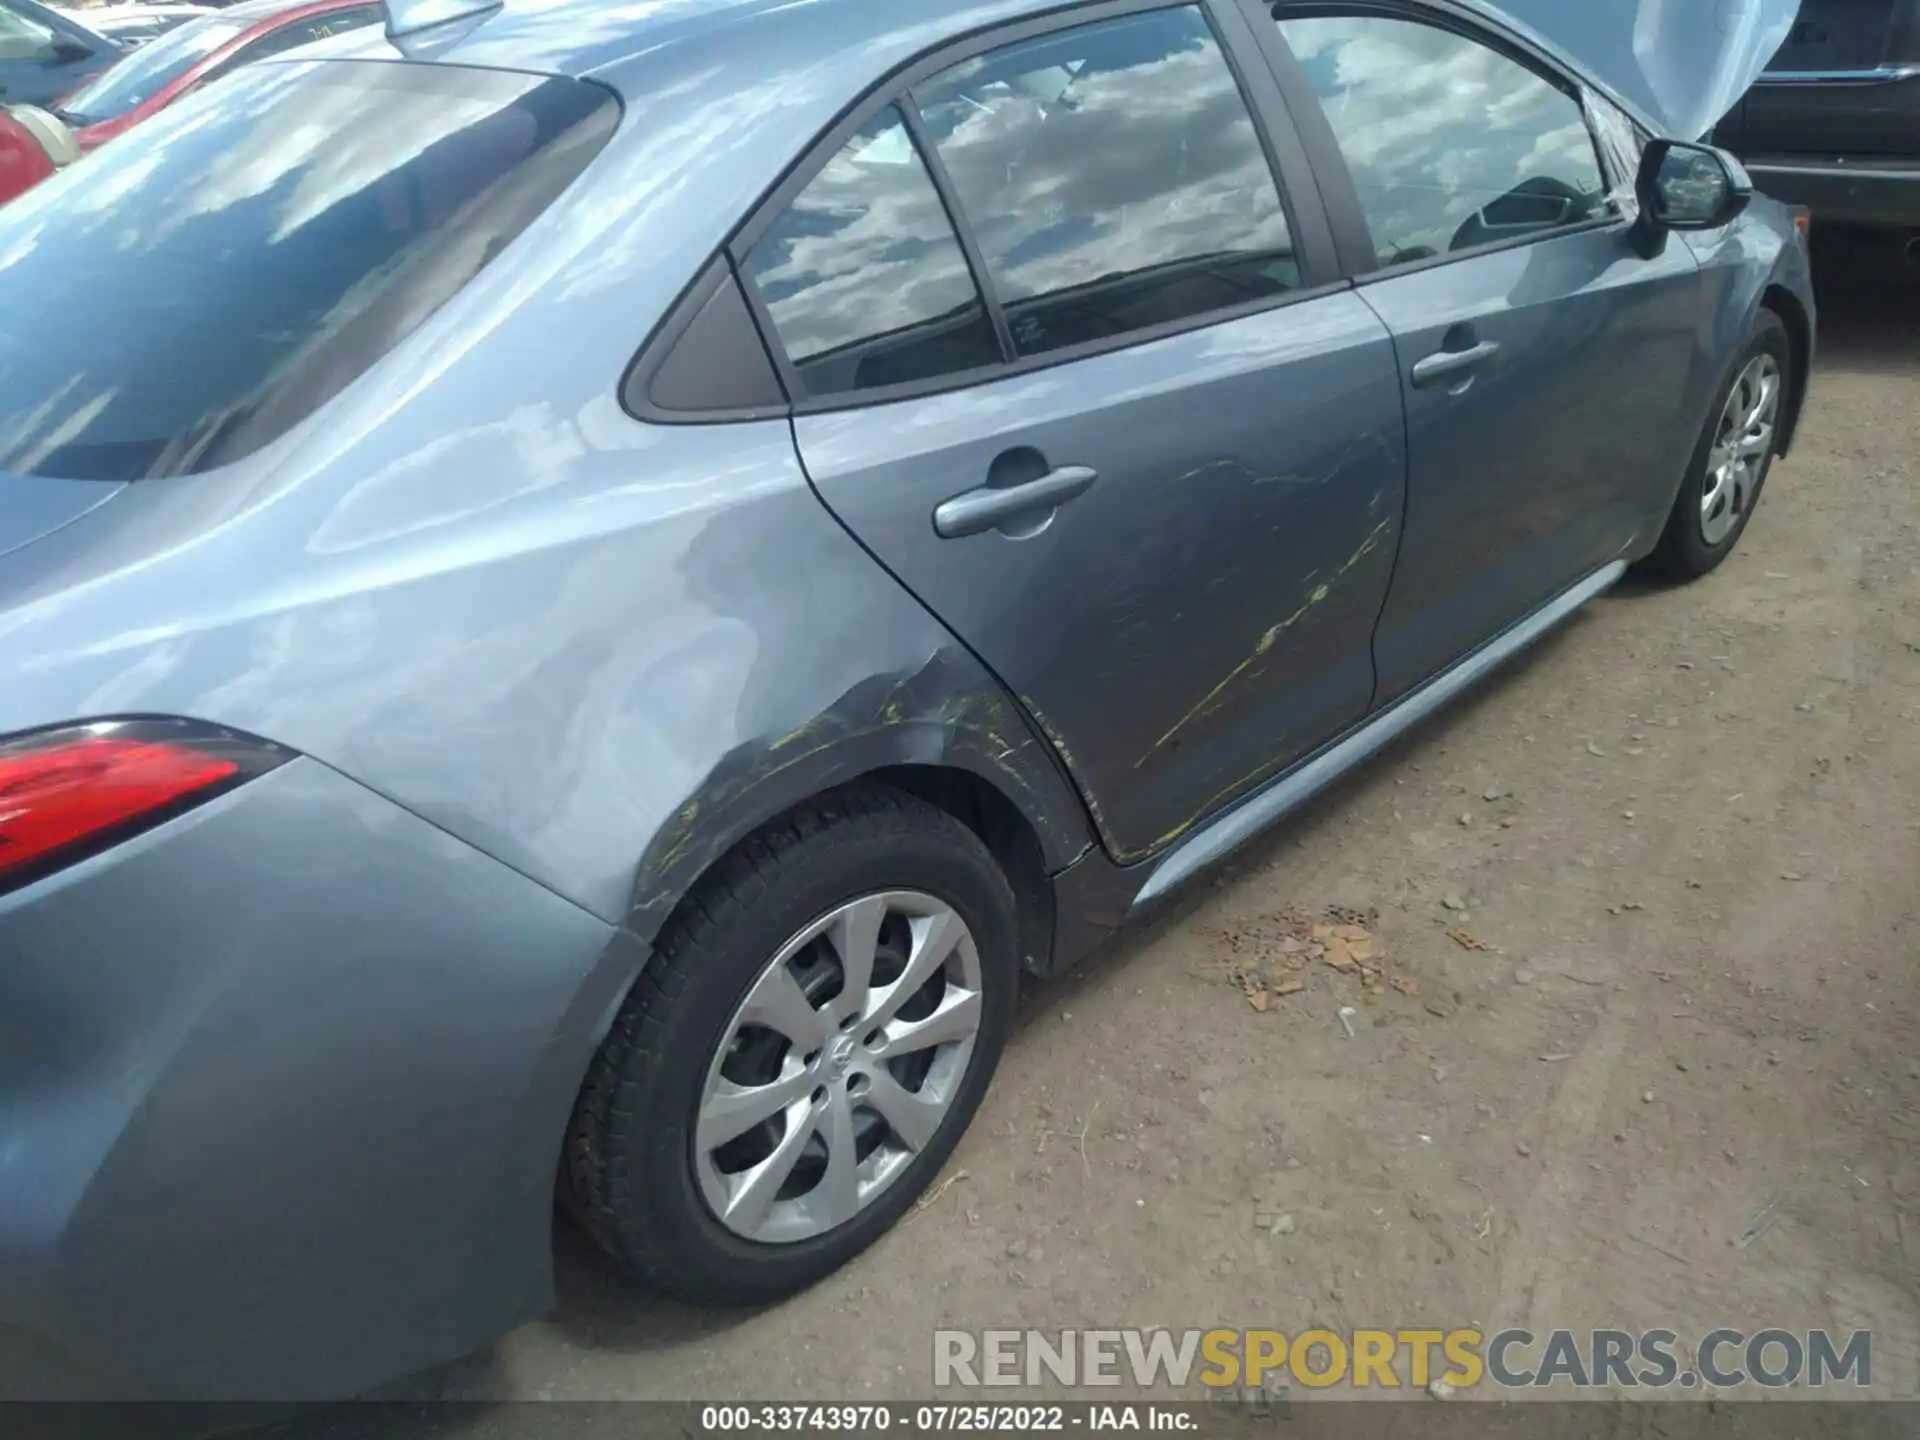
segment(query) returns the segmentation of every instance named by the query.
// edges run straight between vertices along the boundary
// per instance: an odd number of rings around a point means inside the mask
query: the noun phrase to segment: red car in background
[[[62,100],[53,112],[72,129],[81,148],[86,151],[133,127],[189,92],[245,64],[340,33],[386,20],[382,0],[247,0],[186,24],[140,47]]]
[[[0,205],[77,159],[80,152],[70,132],[52,114],[31,106],[0,106]]]
[[[4,108],[0,108],[0,204],[53,174],[55,167],[40,139],[21,121]]]

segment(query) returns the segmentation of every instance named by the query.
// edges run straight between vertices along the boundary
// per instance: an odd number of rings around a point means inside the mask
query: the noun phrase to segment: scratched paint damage
[[[1012,702],[963,650],[936,649],[918,668],[904,675],[873,677],[854,686],[830,706],[781,732],[734,747],[660,829],[636,873],[631,925],[644,934],[657,927],[697,877],[734,843],[770,818],[828,786],[889,766],[907,764],[947,766],[977,774],[993,783],[1033,823],[1044,852],[1070,864],[1088,848],[1084,834],[1069,834],[1062,817],[1071,812],[1073,792]]]
[[[1076,773],[1077,769],[1072,753],[1062,735],[1047,719],[1031,696],[1021,695],[1018,699],[1027,716],[1040,731],[1070,774]],[[1098,798],[1092,791],[1076,782],[1076,787],[1102,841],[1111,854],[1119,854],[1111,829],[1102,812]]]
[[[1215,711],[1223,697],[1235,684],[1254,670],[1282,637],[1331,595],[1335,587],[1375,550],[1395,522],[1389,515],[1377,523],[1357,549],[1327,579],[1316,584],[1299,607],[1291,614],[1261,634],[1251,653],[1232,670],[1166,732],[1133,767],[1141,770],[1178,738],[1185,729]],[[1302,584],[1314,583],[1320,573],[1315,570],[1303,579]],[[1375,496],[1369,509],[1377,511],[1385,496]]]
[[[1388,539],[1398,517],[1391,512],[1377,521],[1351,554],[1323,581],[1318,570],[1309,573],[1301,583],[1314,585],[1300,607],[1260,635],[1251,654],[1159,739],[1134,767],[1138,771],[1175,740],[1183,729],[1213,713],[1235,683],[1248,677],[1285,634],[1333,595],[1337,587]],[[1103,813],[1098,797],[1082,786],[1077,787],[1104,847],[1118,864],[1131,864],[1148,858],[1180,839],[1224,803],[1266,774],[1265,765],[1216,790],[1187,818],[1143,846],[1132,847],[1121,844]],[[1030,695],[1021,694],[1018,702],[1071,774],[1078,772],[1070,747]],[[1383,490],[1372,497],[1367,508],[1372,515],[1398,503],[1398,495]]]
[[[1245,477],[1244,483],[1250,486],[1278,484],[1311,485],[1319,482],[1316,478],[1284,473],[1262,473],[1249,466],[1239,457],[1230,455],[1213,458],[1174,477],[1168,484],[1178,485],[1219,470],[1242,472]]]

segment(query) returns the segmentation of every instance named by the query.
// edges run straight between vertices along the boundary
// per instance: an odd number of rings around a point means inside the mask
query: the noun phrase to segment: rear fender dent
[[[1067,868],[1092,844],[1084,808],[1046,745],[1035,735],[1016,705],[965,650],[944,646],[911,672],[862,680],[829,707],[782,730],[739,745],[721,759],[654,837],[638,867],[628,928],[650,942],[679,902],[715,862],[754,831],[814,796],[891,767],[907,765],[961,770],[988,782],[1015,807],[1031,827],[1049,873]]]

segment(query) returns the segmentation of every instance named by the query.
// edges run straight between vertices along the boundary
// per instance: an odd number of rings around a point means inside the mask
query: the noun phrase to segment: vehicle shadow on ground
[[[591,1240],[567,1215],[557,1214],[554,1233],[556,1307],[548,1320],[569,1347],[605,1354],[640,1353],[705,1343],[763,1311],[700,1308],[676,1302],[619,1273]],[[466,1401],[517,1394],[497,1349],[484,1350],[384,1388],[373,1399]],[[395,1437],[450,1433],[425,1427],[418,1430],[384,1429],[378,1433]]]
[[[1912,283],[1889,284],[1855,272],[1850,251],[1838,249],[1826,252],[1816,250],[1816,298],[1820,308],[1818,353],[1815,364],[1815,387],[1823,374],[1899,375],[1920,373],[1920,270]]]

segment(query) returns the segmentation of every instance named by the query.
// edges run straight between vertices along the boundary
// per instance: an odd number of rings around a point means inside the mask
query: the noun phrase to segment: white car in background
[[[125,3],[105,5],[55,7],[64,15],[131,50],[187,22],[214,13],[214,7],[195,4],[158,3]]]

